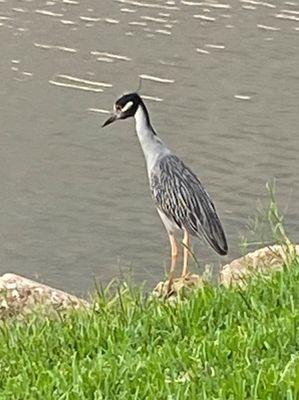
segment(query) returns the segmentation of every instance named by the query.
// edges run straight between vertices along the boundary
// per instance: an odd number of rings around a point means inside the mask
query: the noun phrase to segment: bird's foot
[[[175,293],[173,284],[174,282],[173,278],[171,278],[170,278],[167,283],[166,281],[167,287],[167,289],[165,294],[164,297],[167,298],[171,296]]]
[[[190,281],[188,280],[192,279],[193,274],[189,271],[186,273],[181,275],[180,279],[184,281]]]
[[[176,291],[174,283],[175,283],[173,279],[165,281],[163,281],[158,283],[153,292],[155,296],[159,297],[160,298],[167,299],[171,298],[176,295]]]

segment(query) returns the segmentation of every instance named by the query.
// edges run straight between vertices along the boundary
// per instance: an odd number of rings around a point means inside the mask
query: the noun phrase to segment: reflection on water
[[[137,89],[140,76],[143,82],[141,94],[147,103],[154,126],[171,149],[188,163],[205,184],[214,199],[228,236],[231,251],[225,262],[239,254],[240,236],[246,234],[248,217],[253,215],[259,200],[266,201],[265,181],[276,177],[278,184],[278,199],[287,221],[290,234],[298,242],[299,236],[297,203],[299,199],[298,162],[298,103],[299,97],[298,74],[299,54],[298,50],[299,6],[298,1],[259,1],[255,0],[225,1],[149,1],[121,0],[105,2],[75,0],[51,1],[8,0],[0,2],[0,28],[2,40],[1,75],[1,134],[0,138],[1,202],[1,272],[12,271],[40,278],[53,285],[80,293],[87,291],[96,277],[105,283],[115,276],[123,277],[131,271],[137,281],[147,280],[151,284],[161,278],[168,263],[169,246],[167,236],[151,202],[143,160],[131,121],[115,124],[108,132],[99,129],[114,100],[123,92]],[[221,260],[206,247],[195,240],[195,251],[200,260],[218,265]]]

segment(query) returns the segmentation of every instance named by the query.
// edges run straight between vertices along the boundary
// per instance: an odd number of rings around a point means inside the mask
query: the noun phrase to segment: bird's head
[[[111,115],[104,123],[101,127],[104,127],[108,125],[117,120],[124,119],[134,116],[137,110],[139,105],[143,103],[141,98],[138,93],[130,93],[122,96],[115,102],[114,106],[114,110]]]

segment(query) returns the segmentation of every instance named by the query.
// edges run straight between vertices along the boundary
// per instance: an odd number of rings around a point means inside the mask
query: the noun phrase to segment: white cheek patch
[[[132,107],[134,103],[132,101],[128,101],[130,102],[126,103],[124,107],[122,108],[122,112],[126,112],[128,110]]]

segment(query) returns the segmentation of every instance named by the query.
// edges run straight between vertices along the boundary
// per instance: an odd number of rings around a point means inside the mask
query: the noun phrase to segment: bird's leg
[[[187,230],[184,229],[183,244],[183,268],[181,277],[184,278],[189,274],[188,262],[189,248],[189,235],[187,231]]]
[[[171,265],[169,273],[168,288],[168,293],[171,292],[173,281],[173,277],[175,269],[178,253],[178,249],[174,235],[171,233],[169,233],[169,238],[171,246]]]

